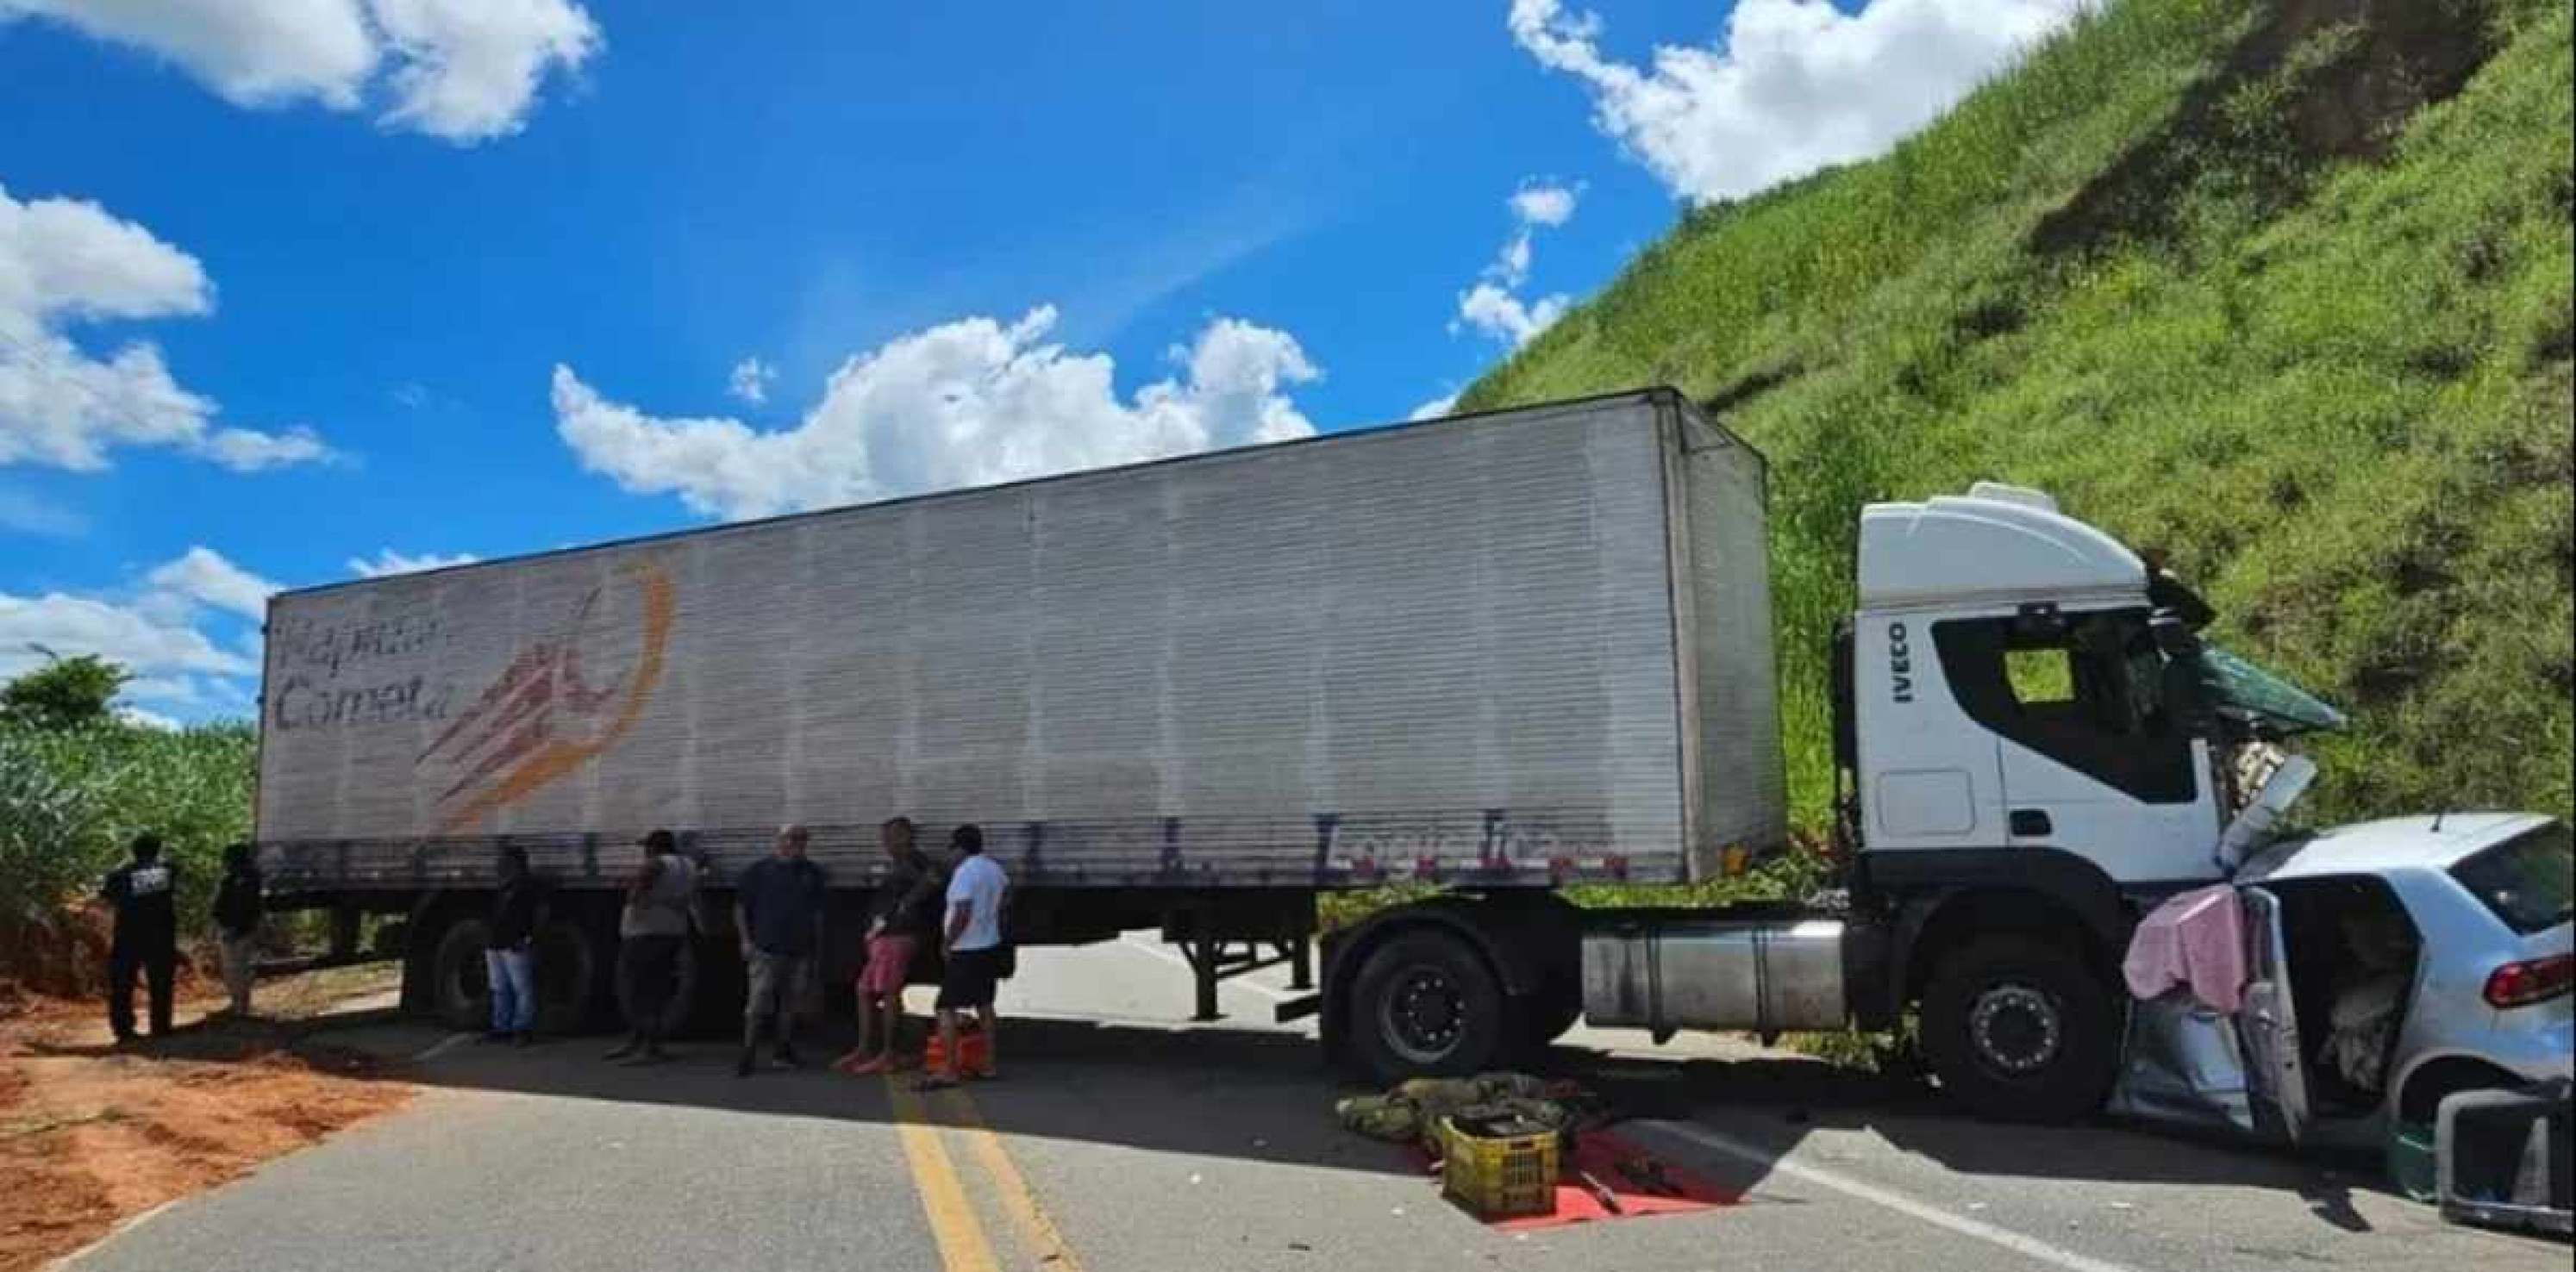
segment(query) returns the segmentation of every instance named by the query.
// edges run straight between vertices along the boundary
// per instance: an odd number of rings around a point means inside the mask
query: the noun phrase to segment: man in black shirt
[[[537,1009],[535,989],[534,938],[542,920],[543,884],[530,870],[525,849],[518,845],[506,845],[501,851],[498,888],[488,922],[486,964],[491,1003],[490,1025],[485,1037],[494,1041],[507,1040],[526,1047],[533,1038]]]
[[[175,867],[162,860],[162,843],[156,835],[142,832],[130,844],[131,862],[107,875],[100,894],[112,908],[114,917],[109,970],[109,1012],[111,1026],[119,1043],[130,1042],[137,1037],[133,1009],[134,980],[139,971],[149,984],[151,1033],[158,1038],[171,1030],[172,987],[175,968]]]
[[[211,909],[222,957],[222,972],[230,998],[230,1013],[238,1019],[250,1015],[259,933],[264,912],[261,875],[249,843],[234,843],[224,849],[224,871]]]
[[[806,857],[808,834],[803,826],[791,825],[779,830],[773,855],[752,865],[737,883],[736,919],[748,981],[742,1047],[736,1066],[737,1076],[748,1076],[755,1068],[756,1044],[762,1018],[775,1014],[776,1060],[791,1067],[799,1063],[791,1043],[798,990],[817,952],[826,896],[825,872]]]

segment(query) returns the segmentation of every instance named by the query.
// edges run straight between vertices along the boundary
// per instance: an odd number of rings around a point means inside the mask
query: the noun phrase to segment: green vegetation
[[[2569,0],[2122,0],[2087,17],[1889,155],[1732,204],[1694,210],[1605,290],[1461,397],[1471,410],[1666,381],[1705,401],[1772,460],[1774,571],[1795,801],[1802,823],[1821,825],[1829,792],[1825,649],[1832,622],[1849,608],[1854,516],[1865,501],[1954,492],[1985,476],[2036,486],[2134,543],[2160,547],[2223,611],[2215,638],[2315,689],[2353,714],[2352,731],[2315,744],[2326,773],[2310,812],[2321,819],[2488,805],[2576,813],[2571,498],[2571,274],[2571,29]]]
[[[129,837],[146,829],[160,835],[181,872],[180,902],[186,931],[201,927],[217,876],[221,847],[248,836],[256,736],[248,723],[231,723],[176,732],[119,722],[107,710],[125,671],[93,658],[52,662],[0,689],[0,835],[0,972],[27,970],[4,965],[21,960],[44,966],[62,954],[59,927],[66,907],[93,892],[103,874],[124,859]]]

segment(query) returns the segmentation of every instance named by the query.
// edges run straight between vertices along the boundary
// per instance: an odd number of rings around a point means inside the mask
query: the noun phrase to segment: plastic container
[[[2384,1160],[2389,1179],[2402,1195],[2419,1202],[2434,1202],[2438,1197],[2438,1170],[2435,1127],[2416,1123],[2391,1122],[2384,1148]]]
[[[2462,1092],[2444,1099],[2438,1110],[2436,1128],[2439,1203],[2446,1219],[2489,1226],[2565,1234],[2571,1232],[2571,1116],[2566,1084],[2556,1083],[2551,1090]]]
[[[1560,1167],[1559,1135],[1553,1131],[1500,1136],[1477,1134],[1474,1123],[1462,1128],[1457,1118],[1442,1118],[1437,1130],[1443,1153],[1443,1191],[1477,1216],[1488,1218],[1553,1214]]]

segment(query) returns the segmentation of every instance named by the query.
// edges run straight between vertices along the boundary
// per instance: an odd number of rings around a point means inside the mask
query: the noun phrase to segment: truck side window
[[[2174,729],[2155,703],[2156,685],[2135,683],[2143,667],[2136,653],[2146,636],[2146,610],[2072,616],[2064,623],[2036,630],[2011,617],[1947,621],[1933,624],[1934,642],[1945,676],[1962,709],[1975,721],[1998,734],[2148,803],[2188,803],[2197,793],[2188,738]]]

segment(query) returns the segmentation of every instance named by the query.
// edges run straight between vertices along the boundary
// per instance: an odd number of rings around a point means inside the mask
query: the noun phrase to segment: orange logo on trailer
[[[592,587],[557,634],[523,648],[511,663],[419,757],[419,766],[436,762],[462,772],[440,796],[439,834],[456,831],[545,787],[614,746],[635,724],[659,683],[675,609],[673,584],[657,562],[637,559],[618,566],[617,579]],[[584,650],[612,662],[629,655],[632,661],[595,685],[596,661],[585,671]],[[615,611],[632,608],[633,628]],[[640,637],[626,653],[629,635]]]

